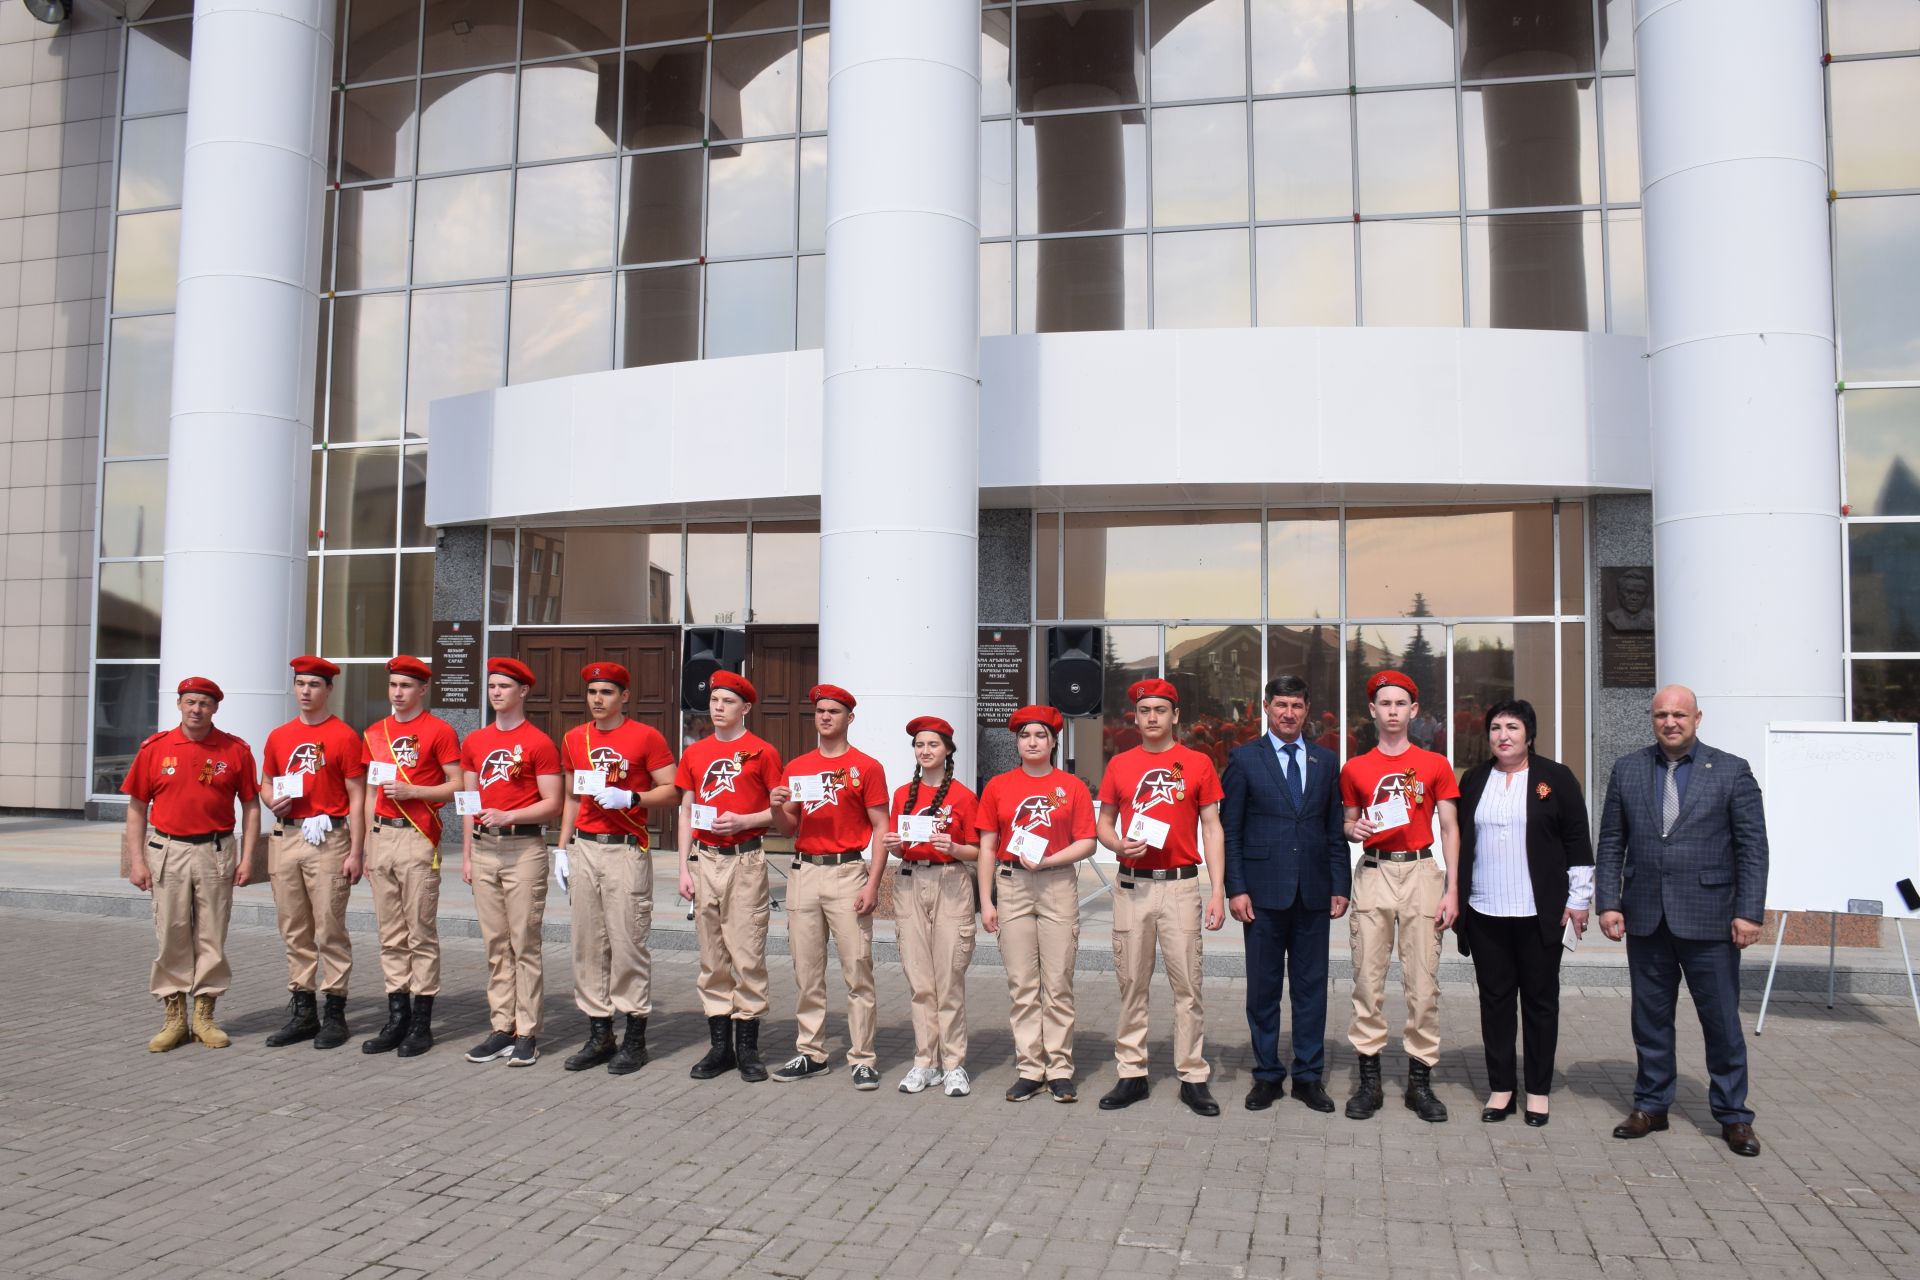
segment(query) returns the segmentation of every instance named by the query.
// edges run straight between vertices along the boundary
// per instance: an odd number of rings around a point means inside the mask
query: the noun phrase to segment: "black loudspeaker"
[[[682,704],[685,711],[704,714],[708,711],[711,679],[716,672],[723,670],[741,673],[745,657],[745,636],[742,630],[721,628],[690,628],[683,633]]]
[[[1048,632],[1048,696],[1052,705],[1067,716],[1089,716],[1101,714],[1103,704],[1104,672],[1102,660],[1104,649],[1102,628],[1094,627],[1055,627]]]

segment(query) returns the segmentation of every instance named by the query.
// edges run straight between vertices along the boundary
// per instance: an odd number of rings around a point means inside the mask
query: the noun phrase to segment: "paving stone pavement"
[[[1893,998],[1776,998],[1764,1038],[1750,1038],[1761,1159],[1727,1153],[1706,1110],[1699,1030],[1682,1007],[1682,1086],[1673,1132],[1631,1144],[1609,1139],[1633,1078],[1623,991],[1568,990],[1551,1126],[1478,1123],[1483,1074],[1471,989],[1445,988],[1439,1091],[1454,1113],[1447,1125],[1425,1126],[1391,1096],[1403,1061],[1389,1050],[1389,1109],[1367,1123],[1316,1114],[1289,1100],[1262,1114],[1241,1108],[1250,1080],[1240,981],[1208,979],[1218,1120],[1191,1116],[1168,1075],[1170,1000],[1155,990],[1152,1099],[1124,1113],[1099,1113],[1094,1101],[1111,1083],[1112,977],[1079,975],[1079,1105],[1000,1100],[1013,1075],[1002,974],[984,969],[969,984],[973,1097],[902,1096],[892,1088],[911,1058],[904,981],[896,966],[879,965],[881,1093],[852,1091],[843,1062],[842,990],[832,977],[836,1071],[808,1083],[692,1082],[686,1070],[705,1048],[688,952],[657,956],[651,1065],[630,1078],[560,1070],[585,1025],[571,1003],[566,956],[548,955],[546,1056],[530,1071],[468,1064],[459,1055],[485,1029],[479,944],[448,943],[439,1048],[416,1060],[260,1044],[285,1016],[281,948],[269,929],[235,927],[229,942],[237,983],[220,1008],[233,1048],[145,1052],[159,1017],[145,986],[153,935],[145,922],[0,910],[0,971],[13,979],[0,1006],[0,1277],[808,1277],[1207,1277],[1317,1276],[1920,1277],[1920,1143],[1912,1129],[1920,1047],[1911,1007]],[[382,1017],[372,939],[355,937],[360,988],[349,1007],[357,1044]],[[776,964],[769,1058],[791,1051],[792,971]],[[1354,1056],[1338,1036],[1348,992],[1337,985],[1329,1087],[1344,1101]]]

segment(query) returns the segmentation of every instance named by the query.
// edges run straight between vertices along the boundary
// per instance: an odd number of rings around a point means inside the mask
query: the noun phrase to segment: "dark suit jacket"
[[[1529,877],[1544,942],[1558,946],[1562,929],[1561,919],[1568,901],[1568,867],[1594,864],[1586,805],[1577,780],[1567,767],[1535,753],[1529,764],[1525,843]],[[1475,812],[1494,770],[1489,760],[1469,770],[1460,780],[1460,798],[1457,808],[1460,833],[1458,878],[1459,900],[1463,907],[1469,902],[1476,850]],[[1471,941],[1466,931],[1458,931],[1457,942],[1462,955],[1470,954]]]
[[[1330,897],[1351,897],[1351,864],[1338,785],[1339,761],[1331,751],[1302,739],[1306,754],[1304,801],[1298,805],[1286,784],[1267,733],[1232,750],[1224,773],[1221,811],[1226,851],[1225,891],[1230,896],[1247,893],[1257,908],[1284,909],[1299,903],[1316,911],[1330,908]]]
[[[1621,757],[1614,765],[1602,817],[1596,872],[1596,910],[1623,912],[1630,934],[1650,935],[1664,918],[1674,936],[1698,940],[1729,939],[1733,918],[1763,923],[1769,852],[1761,792],[1746,760],[1696,741],[1687,790],[1674,829],[1664,837],[1660,831],[1664,767],[1657,744]]]

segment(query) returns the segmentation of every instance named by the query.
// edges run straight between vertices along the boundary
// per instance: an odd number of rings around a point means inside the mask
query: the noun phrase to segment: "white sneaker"
[[[945,1072],[945,1095],[949,1097],[958,1097],[967,1096],[970,1092],[970,1079],[964,1067],[957,1066]]]
[[[900,1092],[908,1094],[916,1094],[940,1083],[942,1076],[937,1069],[917,1066],[910,1069],[902,1079],[898,1087]]]

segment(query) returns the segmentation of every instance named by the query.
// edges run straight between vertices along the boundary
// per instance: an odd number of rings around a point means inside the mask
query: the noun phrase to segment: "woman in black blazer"
[[[1526,1124],[1546,1126],[1558,1027],[1560,967],[1565,929],[1583,933],[1593,892],[1593,855],[1586,804],[1576,777],[1563,765],[1533,753],[1537,722],[1533,707],[1525,700],[1508,700],[1489,708],[1485,721],[1493,758],[1469,770],[1460,781],[1459,899],[1462,910],[1457,932],[1459,950],[1474,960],[1491,1097],[1481,1115],[1483,1122],[1500,1122],[1516,1111],[1516,997],[1525,1059]]]

